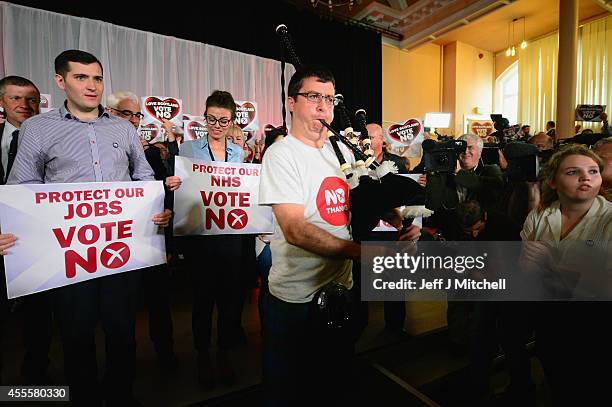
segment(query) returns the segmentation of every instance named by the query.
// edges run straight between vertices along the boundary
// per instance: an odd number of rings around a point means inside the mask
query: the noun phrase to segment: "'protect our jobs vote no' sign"
[[[12,233],[18,237],[16,244],[4,257],[8,297],[13,298],[110,275],[165,263],[166,259],[165,243],[163,230],[152,222],[152,216],[163,212],[164,189],[161,181],[141,181],[137,182],[19,185],[0,186],[0,227],[3,233]]]
[[[261,165],[202,161],[183,157],[176,157],[175,166],[175,174],[182,179],[182,186],[174,193],[174,235],[256,234],[273,233],[272,208],[258,205],[259,185]]]

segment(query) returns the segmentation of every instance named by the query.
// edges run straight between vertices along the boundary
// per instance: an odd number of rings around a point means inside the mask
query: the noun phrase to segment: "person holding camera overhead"
[[[434,211],[434,215],[427,219],[426,226],[437,228],[438,234],[449,240],[462,240],[463,232],[457,221],[456,210],[459,204],[474,199],[485,211],[493,206],[504,186],[504,182],[501,170],[497,165],[483,165],[480,160],[483,147],[483,140],[475,134],[464,134],[457,140],[464,140],[467,144],[465,151],[459,154],[454,172],[428,172],[426,180],[427,207]],[[470,311],[468,303],[449,302],[447,312],[447,320],[451,350],[463,353],[467,351],[469,341]]]
[[[434,215],[429,219],[429,226],[437,227],[446,239],[452,239],[460,235],[457,226],[454,212],[459,203],[469,200],[476,200],[483,208],[487,208],[495,204],[495,198],[505,185],[499,165],[483,165],[480,160],[484,143],[477,135],[469,134],[464,134],[457,140],[464,140],[467,144],[465,152],[459,154],[456,167],[454,172],[428,172],[426,185],[428,208],[434,211]]]

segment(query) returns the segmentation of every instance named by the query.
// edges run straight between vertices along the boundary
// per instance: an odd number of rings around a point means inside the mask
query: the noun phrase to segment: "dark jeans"
[[[149,335],[154,344],[155,348],[158,353],[167,353],[172,351],[173,347],[173,325],[171,313],[170,300],[171,280],[170,271],[166,264],[145,268],[141,271],[142,275],[143,292],[148,310],[149,322]]]
[[[266,406],[294,406],[331,405],[336,402],[346,402],[346,397],[350,391],[350,383],[355,383],[351,376],[354,359],[354,344],[351,332],[331,332],[316,325],[311,303],[289,303],[281,300],[270,294],[264,297],[263,331],[264,335],[263,374]]]
[[[103,277],[60,288],[53,292],[56,308],[56,313],[62,337],[64,354],[64,366],[73,405],[99,405],[102,396],[99,386],[96,354],[95,331],[98,320],[100,320],[105,334],[106,362],[106,369],[104,377],[104,395],[108,405],[120,404],[131,397],[134,377],[135,353],[135,318],[137,306],[138,290],[142,276],[139,271],[131,271],[115,275]]]
[[[22,368],[22,374],[27,384],[45,384],[49,362],[49,353],[52,340],[53,328],[53,291],[47,291],[27,296],[22,299],[23,319],[23,337],[25,352]]]

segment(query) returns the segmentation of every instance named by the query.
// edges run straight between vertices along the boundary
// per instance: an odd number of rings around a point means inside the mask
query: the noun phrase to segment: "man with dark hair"
[[[324,68],[304,67],[295,72],[288,85],[288,108],[292,115],[291,131],[284,140],[269,147],[264,156],[260,187],[260,204],[272,206],[275,217],[276,231],[271,241],[273,263],[269,275],[269,293],[264,297],[263,314],[264,358],[264,380],[268,405],[309,405],[318,403],[332,404],[341,400],[345,403],[350,389],[350,372],[353,354],[353,332],[349,329],[336,329],[325,327],[326,320],[316,313],[318,293],[332,284],[338,284],[348,289],[353,287],[352,262],[360,259],[360,245],[352,241],[349,228],[348,185],[321,120],[332,122],[335,99],[335,82],[332,74]],[[354,162],[354,156],[341,144],[340,153],[349,164]],[[405,238],[416,241],[420,232],[415,226]]]
[[[264,356],[263,377],[268,405],[306,405],[324,394],[336,395],[345,389],[346,369],[353,352],[353,344],[347,339],[343,341],[318,327],[315,323],[313,299],[318,291],[327,284],[334,281],[349,289],[353,286],[351,260],[358,260],[360,256],[360,245],[351,241],[349,228],[348,187],[331,144],[327,138],[327,130],[319,120],[332,121],[335,98],[334,78],[325,68],[307,67],[297,71],[290,80],[288,94],[288,108],[292,115],[292,124],[288,135],[284,140],[269,147],[264,155],[260,191],[260,204],[272,206],[276,221],[275,234],[271,240],[272,262],[269,277],[269,294],[263,299],[263,328]],[[352,161],[347,149],[341,148],[348,163]],[[329,198],[333,192],[335,201]]]
[[[530,137],[531,139],[530,129],[530,125],[523,125],[521,128],[521,134],[519,135],[521,140],[525,141],[529,140]]]
[[[309,66],[303,67],[294,73],[288,86],[288,94],[290,98],[294,95],[298,95],[304,84],[304,81],[310,78],[317,78],[316,80],[322,83],[330,83],[335,90],[335,79],[332,73],[327,68],[320,66],[313,65]]]
[[[76,50],[62,52],[57,58],[55,81],[59,88],[65,92],[66,100],[61,107],[32,118],[24,123],[21,130],[19,148],[8,183],[17,184],[112,182],[154,179],[153,172],[146,160],[135,128],[125,120],[109,115],[100,103],[104,87],[101,64],[93,55]],[[63,342],[65,370],[73,405],[101,405],[96,356],[95,329],[100,317],[106,336],[106,351],[107,355],[104,393],[107,405],[125,405],[132,401],[132,387],[135,359],[135,317],[137,302],[137,289],[141,274],[137,271],[130,271],[59,288],[52,292]],[[168,209],[164,213],[153,216],[152,220],[156,225],[167,226],[171,213]]]
[[[477,200],[470,200],[460,204],[457,208],[455,215],[462,234],[458,240],[499,241],[520,241],[520,226],[501,213],[485,210]]]
[[[65,78],[70,70],[71,63],[76,63],[85,65],[98,64],[100,71],[100,78],[103,74],[103,68],[101,63],[93,54],[80,50],[73,50],[65,50],[57,56],[54,61],[55,73]]]

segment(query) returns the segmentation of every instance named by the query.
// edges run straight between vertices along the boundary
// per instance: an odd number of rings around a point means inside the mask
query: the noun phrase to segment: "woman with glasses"
[[[536,348],[552,393],[553,405],[586,405],[597,400],[597,404],[610,404],[608,392],[603,399],[605,389],[597,381],[603,379],[601,361],[610,360],[610,337],[606,328],[599,328],[607,325],[610,315],[610,297],[610,242],[612,235],[612,204],[601,195],[603,163],[599,157],[583,145],[571,144],[561,149],[552,156],[547,165],[539,207],[528,215],[521,233],[523,244],[522,264],[525,270],[541,278],[549,300],[567,300],[539,304],[536,326]]]
[[[235,380],[234,373],[229,361],[228,350],[246,344],[246,338],[241,323],[242,308],[250,278],[254,271],[249,272],[247,265],[254,264],[254,249],[247,250],[247,239],[254,239],[243,235],[216,235],[212,236],[191,236],[184,239],[183,245],[186,262],[193,276],[194,296],[192,323],[194,342],[198,355],[199,382],[206,387],[212,387],[215,381],[224,384],[231,384]],[[228,140],[226,136],[236,117],[236,106],[231,93],[216,90],[207,98],[204,116],[207,124],[208,136],[196,140],[186,141],[180,145],[179,155],[200,160],[242,163],[245,156],[241,147]],[[212,359],[210,354],[213,310],[217,305],[217,342],[218,350],[216,358],[217,370],[213,369]]]

